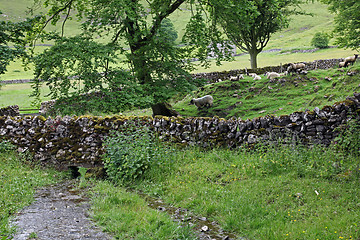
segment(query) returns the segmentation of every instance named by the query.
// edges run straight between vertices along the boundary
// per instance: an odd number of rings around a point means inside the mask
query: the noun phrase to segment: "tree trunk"
[[[147,62],[146,59],[146,53],[140,54],[136,53],[132,53],[133,55],[131,61],[134,68],[134,72],[136,77],[140,84],[143,84],[151,82],[151,76],[150,71],[148,68]],[[138,52],[140,52],[139,49]]]
[[[257,59],[258,51],[256,50],[251,50],[250,52],[249,50],[251,65],[251,69],[256,69],[257,67]]]

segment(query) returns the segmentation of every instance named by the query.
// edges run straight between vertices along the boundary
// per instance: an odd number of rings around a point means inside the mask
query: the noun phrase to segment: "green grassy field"
[[[360,170],[359,166],[358,145],[350,150],[355,150],[356,155],[349,155],[349,146],[342,144],[348,141],[360,142],[359,134],[356,127],[349,130],[350,134],[343,137],[339,144],[326,147],[318,145],[309,148],[301,145],[256,145],[251,151],[246,147],[235,149],[218,149],[206,150],[194,147],[183,149],[167,146],[164,150],[162,145],[157,146],[158,152],[167,152],[166,157],[152,157],[145,173],[135,166],[130,166],[113,156],[136,148],[138,154],[147,155],[149,145],[143,143],[142,147],[130,145],[115,138],[112,145],[107,148],[108,153],[106,161],[114,183],[135,189],[160,199],[169,205],[187,209],[196,216],[206,217],[210,222],[217,221],[223,229],[234,234],[240,239],[262,239],[266,240],[289,239],[356,239],[360,238],[359,223],[360,207],[358,203]],[[137,180],[125,179],[121,182],[121,172],[116,179],[110,159],[123,168],[123,173],[134,171],[138,174],[142,173],[143,177]],[[117,214],[111,212],[106,205],[99,205],[95,203],[95,217],[106,214],[108,220],[103,222],[107,226],[113,226],[111,218],[116,218]],[[106,198],[115,198],[119,208],[124,201],[121,192],[115,197],[116,187],[111,195],[106,190],[96,189],[96,201]],[[147,158],[138,158],[136,164],[147,163]],[[143,134],[138,134],[137,140],[144,138]]]
[[[354,92],[360,92],[359,79],[359,74],[352,76],[348,76],[346,71],[335,69],[310,71],[306,76],[298,75],[288,75],[279,80],[271,82],[263,75],[261,80],[255,81],[250,77],[247,76],[242,80],[235,82],[225,79],[221,82],[207,85],[200,89],[188,95],[181,100],[172,105],[183,117],[198,116],[208,117],[217,116],[225,118],[236,117],[240,117],[244,119],[268,115],[273,115],[278,116],[298,111],[312,110],[316,107],[322,108],[323,106],[332,105],[336,102],[345,100],[347,96],[352,96]],[[212,95],[214,99],[214,105],[210,108],[197,109],[196,105],[189,105],[191,98],[203,96],[208,94]],[[346,70],[360,72],[360,63],[358,63]],[[330,82],[324,78],[331,78]]]
[[[18,105],[20,109],[31,108],[35,108],[32,105],[33,98],[29,97],[32,92],[31,84],[29,83],[26,83],[22,84],[7,84],[2,86],[0,90],[0,108],[12,105]],[[41,98],[43,101],[50,100],[49,96],[48,98],[44,96],[49,93],[49,92],[48,88],[44,87],[42,93]]]

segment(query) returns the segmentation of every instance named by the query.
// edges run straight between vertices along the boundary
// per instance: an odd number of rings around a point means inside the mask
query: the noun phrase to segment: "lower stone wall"
[[[298,112],[278,117],[268,116],[247,120],[243,120],[234,118],[227,120],[216,117],[212,118],[150,117],[127,117],[119,116],[102,118],[102,117],[83,116],[81,117],[45,118],[41,116],[18,116],[14,117],[8,116],[0,116],[0,136],[9,140],[18,147],[18,151],[22,152],[29,151],[34,155],[34,161],[38,161],[43,165],[49,165],[59,169],[66,169],[70,166],[80,166],[91,168],[103,165],[101,158],[103,151],[103,141],[111,130],[118,130],[120,126],[125,124],[129,121],[134,121],[141,125],[147,126],[158,134],[162,140],[184,145],[194,145],[204,147],[214,147],[219,146],[235,148],[244,144],[267,143],[282,141],[294,141],[308,143],[329,145],[333,139],[337,136],[336,129],[339,125],[347,123],[351,118],[358,118],[360,110],[360,94],[355,93],[354,96],[331,106],[327,106],[321,109],[316,108],[312,111]]]

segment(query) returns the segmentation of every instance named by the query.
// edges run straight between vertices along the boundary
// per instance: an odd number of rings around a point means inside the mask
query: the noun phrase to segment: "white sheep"
[[[268,77],[266,78],[271,80],[277,77],[278,77],[282,76],[278,73],[274,72],[266,72],[264,75]]]
[[[241,74],[237,76],[230,76],[230,81],[238,81],[240,79],[244,79],[244,78],[243,74]]]
[[[288,75],[288,71],[284,71],[283,73],[280,73],[280,76],[284,76]]]
[[[190,104],[193,104],[197,106],[197,108],[201,108],[207,106],[207,107],[211,107],[213,104],[213,97],[211,95],[207,95],[200,98],[196,98],[198,99],[193,98],[190,102]]]
[[[347,67],[350,63],[352,66],[358,57],[358,54],[354,54],[354,56],[346,57],[344,61],[345,61],[345,66],[343,67]]]
[[[306,65],[304,63],[300,63],[294,64],[295,63],[290,63],[287,69],[287,72],[295,72],[299,71],[298,72],[303,69],[305,69]]]
[[[343,62],[339,62],[339,68],[346,67],[346,63],[344,60]]]
[[[247,73],[247,75],[253,77],[258,76],[256,73]]]
[[[261,76],[260,76],[256,74],[254,75],[253,76],[253,80],[261,80]]]

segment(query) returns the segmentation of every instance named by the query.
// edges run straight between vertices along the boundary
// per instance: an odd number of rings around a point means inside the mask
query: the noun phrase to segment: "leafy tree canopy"
[[[269,41],[272,34],[288,26],[289,16],[296,14],[306,14],[300,10],[299,4],[305,2],[301,0],[234,0],[210,0],[210,11],[217,22],[222,27],[229,38],[237,47],[249,53],[251,60],[251,68],[257,68],[257,55],[262,51]]]
[[[322,2],[329,5],[329,10],[336,14],[335,21],[335,27],[334,32],[336,36],[337,40],[337,44],[341,47],[350,48],[356,50],[360,49],[360,0],[348,0],[344,1],[334,0],[320,0]]]
[[[38,97],[41,81],[45,81],[49,85],[52,97],[55,98],[101,90],[106,87],[118,92],[133,99],[142,99],[142,105],[149,105],[167,100],[176,93],[191,90],[196,83],[189,77],[189,71],[194,68],[194,59],[198,59],[203,66],[209,63],[208,54],[219,42],[223,42],[221,34],[204,12],[203,2],[188,0],[73,0],[45,0],[44,5],[49,9],[48,16],[41,24],[37,33],[42,40],[51,40],[55,42],[54,46],[34,58],[36,68],[35,73],[34,95]],[[171,23],[167,18],[181,6],[186,4],[191,8],[193,14],[187,26],[186,32],[183,38],[184,47],[178,47],[173,43],[177,37]],[[66,21],[71,17],[75,17],[82,22],[80,35],[66,38],[62,33],[44,33],[45,26],[50,23],[54,24],[61,23],[63,31]],[[228,56],[219,51],[218,60],[228,59]]]
[[[0,74],[4,74],[6,71],[6,69],[10,62],[17,58],[28,56],[25,50],[26,40],[27,33],[31,30],[35,22],[41,18],[39,17],[35,17],[31,19],[29,18],[23,21],[18,22],[4,21],[0,21]],[[0,14],[2,14],[1,9]]]

